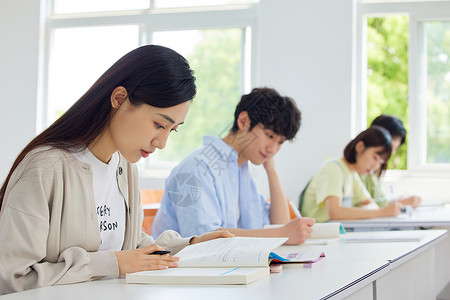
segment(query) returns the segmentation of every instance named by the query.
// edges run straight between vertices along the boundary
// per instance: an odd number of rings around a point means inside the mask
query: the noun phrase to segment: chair
[[[152,231],[152,227],[154,219],[159,207],[162,197],[164,193],[164,190],[145,189],[140,191],[141,193],[141,200],[144,211],[144,218],[142,226],[143,231],[150,235],[151,235]]]

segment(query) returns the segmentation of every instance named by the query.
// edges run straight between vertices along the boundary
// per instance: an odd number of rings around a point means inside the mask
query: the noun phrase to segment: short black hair
[[[391,155],[392,150],[391,139],[391,135],[387,130],[382,127],[374,125],[370,127],[359,134],[345,147],[344,152],[344,158],[350,163],[356,163],[356,146],[358,142],[363,141],[365,147],[377,147],[382,146],[383,150],[378,153],[384,160],[385,164],[381,167],[386,169],[386,163],[389,159]]]
[[[401,145],[405,143],[406,135],[406,130],[401,120],[395,116],[387,115],[382,114],[373,120],[371,126],[375,125],[378,126],[382,127],[389,131],[390,134],[393,139],[399,137],[401,138]]]
[[[275,89],[265,87],[263,88],[255,88],[248,94],[242,96],[241,99],[236,108],[234,116],[235,117],[231,132],[236,133],[239,128],[237,122],[239,114],[244,111],[247,111],[250,121],[250,130],[258,124],[262,124],[264,128],[272,130],[276,134],[283,136],[288,140],[293,140],[301,126],[301,113],[293,99],[286,96],[281,96]]]

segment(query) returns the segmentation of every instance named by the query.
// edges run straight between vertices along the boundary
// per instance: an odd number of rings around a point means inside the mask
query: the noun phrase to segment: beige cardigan
[[[42,147],[32,151],[27,155],[14,172],[9,182],[0,214],[0,294],[57,284],[64,284],[86,281],[103,276],[119,276],[118,265],[113,251],[98,251],[100,244],[100,236],[93,192],[91,166],[78,160],[71,153],[48,147]],[[139,248],[155,243],[154,239],[141,230],[143,215],[139,192],[136,166],[127,162],[121,155],[116,176],[120,189],[125,198],[127,211],[125,235],[123,249],[127,250]],[[168,231],[156,240],[157,244],[175,253],[190,243],[188,238],[181,238],[175,231]]]

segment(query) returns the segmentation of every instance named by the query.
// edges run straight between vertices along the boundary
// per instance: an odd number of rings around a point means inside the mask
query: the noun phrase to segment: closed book
[[[138,272],[126,275],[126,283],[162,284],[170,285],[172,284],[199,285],[216,284],[220,285],[235,284],[248,284],[269,275],[269,267],[249,268],[241,268],[237,267],[235,268],[171,268],[164,270]]]
[[[304,246],[294,245],[283,245],[273,250],[270,257],[272,258],[271,264],[282,264],[285,269],[291,268],[300,269],[311,269],[323,264],[325,260],[325,254],[321,251],[312,251],[306,250]]]
[[[324,256],[317,260],[318,261],[310,262],[283,262],[282,264],[284,269],[315,269],[325,264],[326,260],[326,257]]]

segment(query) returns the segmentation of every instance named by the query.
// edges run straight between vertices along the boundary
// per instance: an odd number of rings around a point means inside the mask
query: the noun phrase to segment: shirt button
[[[122,167],[119,167],[119,175],[122,175],[123,169],[122,171]]]

